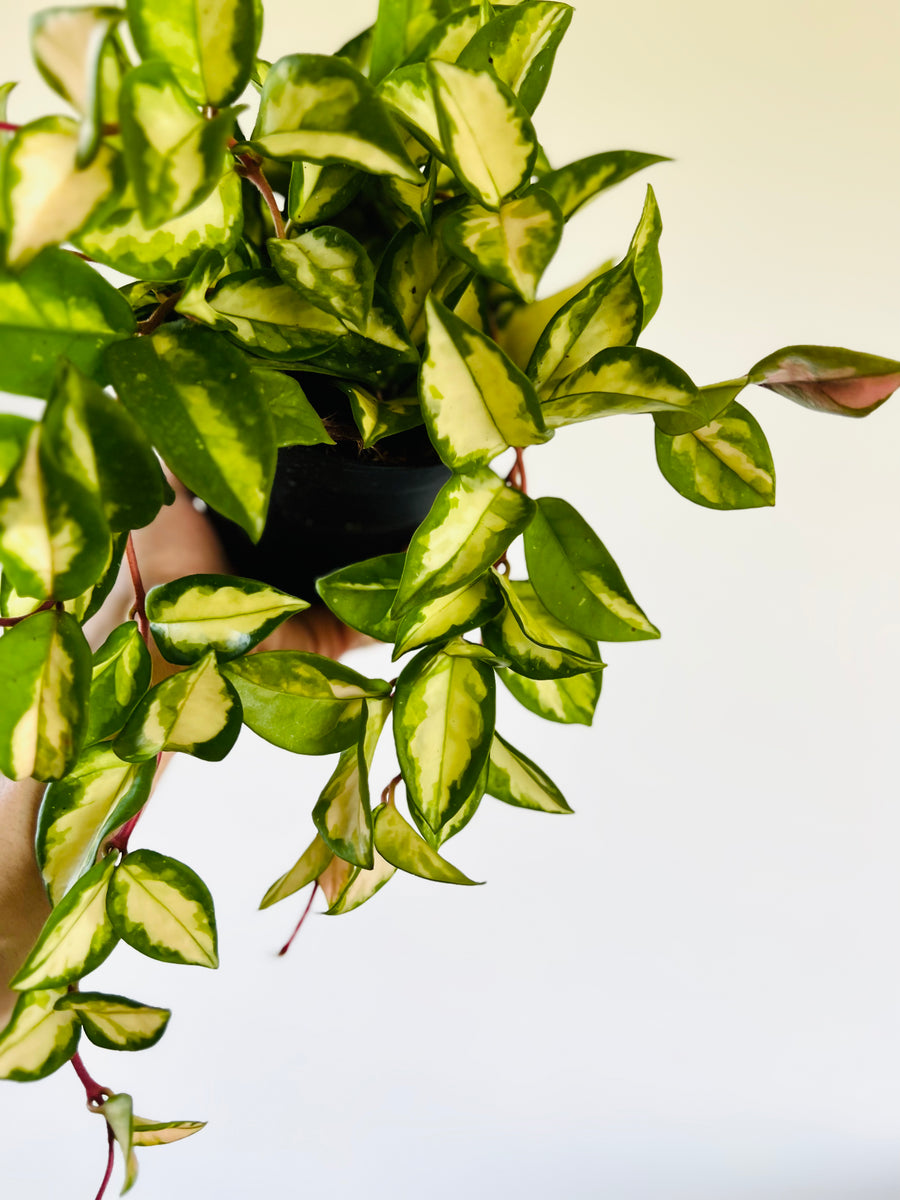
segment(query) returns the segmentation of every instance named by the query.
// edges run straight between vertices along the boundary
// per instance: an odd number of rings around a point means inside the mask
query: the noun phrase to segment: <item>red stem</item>
[[[527,495],[527,479],[524,464],[524,452],[522,448],[516,447],[515,451],[516,459],[505,481],[522,493]]]
[[[137,325],[137,335],[146,336],[152,333],[166,318],[175,306],[182,295],[181,291],[168,295],[158,306],[148,318]]]
[[[89,1105],[98,1106],[104,1102],[112,1093],[96,1081],[87,1070],[79,1053],[76,1052],[70,1061],[84,1088]]]
[[[317,881],[313,884],[313,888],[306,906],[293,932],[288,940],[278,952],[279,957],[285,955],[302,927],[310,911],[319,886]]]
[[[148,620],[145,608],[146,594],[134,548],[132,535],[130,532],[126,544],[126,555],[131,576],[135,599],[132,613],[137,622],[140,633],[145,642],[149,642],[150,633]]]
[[[14,617],[0,618],[0,627],[6,628],[12,627],[38,613],[53,608],[55,603],[52,599],[48,599],[37,608],[31,612],[18,617]]]
[[[238,173],[257,188],[266,204],[272,217],[276,235],[280,239],[285,238],[285,227],[282,215],[271,187],[261,168],[259,161],[251,153],[236,154]],[[233,138],[229,140],[229,148],[237,144]]]
[[[21,127],[20,125],[11,123],[4,121],[0,121],[0,131],[9,132],[17,132]]]
[[[115,1140],[112,1128],[107,1121],[108,1154],[105,1173],[95,1200],[102,1200],[112,1175],[114,1163],[114,1154]]]
[[[381,802],[384,804],[395,805],[395,791],[398,784],[402,782],[403,777],[401,772],[395,776],[383,790],[381,794]]]

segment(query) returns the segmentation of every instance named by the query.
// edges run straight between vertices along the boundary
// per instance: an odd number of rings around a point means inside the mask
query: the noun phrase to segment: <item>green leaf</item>
[[[479,467],[460,474],[454,474],[438,495],[429,513],[414,535],[407,553],[401,581],[391,614],[401,618],[437,597],[456,591],[477,578],[493,563],[497,561],[511,543],[527,526],[535,510],[534,502],[502,480],[487,468]]]
[[[432,59],[448,62],[455,62],[472,37],[483,26],[484,6],[467,4],[467,0],[461,0],[454,11],[450,12],[434,25],[428,31],[413,47],[406,56],[405,63],[410,64]],[[395,70],[388,78],[387,82],[396,77]]]
[[[317,357],[334,344],[347,331],[342,321],[312,304],[272,271],[248,270],[230,275],[221,282],[208,301],[214,312],[227,319],[233,329],[232,337],[242,346],[268,358],[290,362]]]
[[[116,344],[107,355],[107,365],[122,403],[144,429],[174,473],[193,491],[218,511],[242,526],[255,541],[263,531],[275,467],[276,447],[271,420],[259,397],[246,359],[219,334],[186,322],[164,325],[151,336]]]
[[[386,861],[400,870],[434,881],[465,885],[476,885],[476,881],[470,879],[440,856],[404,819],[393,805],[379,805],[373,814],[376,848]]]
[[[61,998],[56,1005],[56,1011],[70,1011],[76,1014],[87,1036],[92,1043],[106,1049],[124,1051],[139,1051],[155,1045],[163,1035],[171,1015],[168,1009],[148,1006],[121,996],[96,992],[77,991]]]
[[[483,627],[484,645],[520,674],[536,679],[560,678],[603,669],[595,642],[581,636],[552,614],[541,602],[528,581],[508,581],[498,574],[497,579],[506,599],[505,611]]]
[[[120,1195],[130,1190],[136,1180],[138,1172],[138,1164],[133,1148],[133,1113],[131,1096],[123,1093],[117,1093],[108,1097],[96,1110],[104,1116],[110,1130],[122,1153],[125,1166],[125,1176]]]
[[[432,642],[448,639],[483,625],[498,613],[502,605],[502,597],[493,579],[488,575],[483,575],[464,587],[415,608],[400,621],[395,634],[396,645],[392,657],[394,661],[403,654]]]
[[[240,730],[241,706],[228,682],[217,670],[215,650],[210,649],[195,665],[160,682],[140,700],[113,745],[116,754],[126,762],[143,762],[165,751],[182,751],[207,761],[220,761],[232,748]]]
[[[0,1078],[21,1081],[31,1081],[45,1078],[74,1056],[82,1028],[74,1014],[55,1011],[54,1004],[66,992],[48,988],[25,993],[19,997],[6,1028],[0,1034]]]
[[[0,770],[11,779],[35,778],[45,780],[61,778],[76,759],[83,739],[91,674],[90,650],[76,621],[68,613],[51,610],[37,613],[6,631],[0,641],[0,693],[5,698],[0,710]]]
[[[290,240],[270,239],[267,244],[272,264],[284,282],[295,289],[310,303],[360,331],[364,329],[372,302],[375,282],[375,270],[363,247],[351,235],[340,229],[328,226],[319,226]]]
[[[379,0],[377,17],[372,33],[370,77],[377,82],[400,63],[414,46],[422,39],[453,4],[435,2],[435,0]]]
[[[334,858],[334,854],[318,834],[291,869],[283,875],[268,889],[259,906],[262,910],[295,893],[315,880],[324,872]]]
[[[216,968],[218,964],[216,926],[212,897],[202,880],[185,864],[150,850],[142,849],[128,854],[116,870],[109,892],[107,906],[110,918],[119,936],[140,953],[160,961]]]
[[[261,398],[273,421],[276,444],[280,447],[298,445],[334,444],[334,439],[329,435],[318,414],[308,400],[299,384],[295,379],[281,371],[254,365],[252,369],[254,381]]]
[[[562,216],[556,203],[548,194],[540,190],[533,190],[520,199],[505,201],[496,212],[477,204],[469,204],[449,216],[441,233],[452,253],[479,273],[510,288],[529,303],[534,300],[537,286],[559,244],[563,227]]]
[[[607,347],[628,345],[636,338],[642,327],[643,304],[641,291],[630,258],[619,264],[592,281],[558,310],[539,338],[528,366],[527,374],[537,384],[542,397],[549,397],[565,378]]]
[[[672,361],[643,347],[621,346],[602,350],[561,382],[542,407],[548,425],[554,427],[611,415],[653,413],[681,415],[692,412],[697,396],[697,388],[689,377]]]
[[[427,326],[427,350],[422,364],[419,392],[428,433],[443,462],[452,468],[463,470],[473,465],[482,467],[509,447],[539,444],[549,439],[533,386],[489,337],[476,330],[429,296],[426,304]]]
[[[94,221],[99,220],[115,206],[124,183],[119,157],[108,145],[101,146],[90,164],[79,170],[77,163],[79,144],[77,123],[66,117],[44,117],[21,128],[5,149],[3,174],[5,219],[10,232],[6,255],[9,264],[20,269],[28,263],[44,248],[67,240]]]
[[[416,144],[424,147],[427,152],[442,159],[446,159],[431,80],[425,62],[419,62],[398,69],[381,82],[377,93],[391,111],[393,116],[406,127]]]
[[[116,867],[116,856],[112,855],[98,863],[79,879],[53,909],[35,945],[25,962],[10,982],[11,987],[21,991],[37,988],[58,987],[76,981],[99,966],[111,952],[118,939],[107,916],[106,901],[111,878]]]
[[[526,181],[534,165],[537,151],[536,137],[527,112],[506,86],[490,73],[471,71],[452,64],[433,61],[427,67],[432,83],[445,159],[471,196],[486,207],[496,209]]]
[[[626,150],[599,153],[576,161],[542,176],[536,186],[554,197],[566,221],[586,203],[600,193],[651,165],[672,160],[664,156]]]
[[[571,21],[573,10],[568,4],[536,1],[516,4],[503,10],[477,32],[459,57],[459,66],[485,70],[491,68],[518,98],[528,113],[533,113],[545,91],[558,47]]]
[[[660,637],[659,632],[637,605],[618,568],[601,541],[574,508],[561,499],[543,498],[538,503],[538,511],[525,536],[525,552],[529,575],[539,598],[552,614],[585,637],[603,641],[629,641]]]
[[[288,216],[295,225],[302,226],[330,219],[342,211],[357,194],[365,177],[363,173],[344,163],[325,165],[297,160],[291,163],[291,174],[288,195]]]
[[[173,65],[184,89],[198,104],[222,107],[238,99],[250,80],[262,31],[262,10],[251,0],[127,0],[128,19],[136,47],[143,59],[161,59]]]
[[[47,418],[58,400],[69,407],[64,421],[70,426],[76,421],[80,427],[79,440],[65,466],[72,475],[78,476],[78,464],[87,472],[86,483],[94,490],[98,490],[110,528],[115,532],[129,531],[150,524],[164,503],[170,503],[173,495],[147,437],[138,424],[122,405],[70,363],[62,361],[52,395]]]
[[[355,422],[362,436],[363,448],[369,448],[383,438],[422,425],[423,418],[418,396],[399,397],[379,399],[363,388],[348,385],[345,390]]]
[[[628,256],[633,265],[634,273],[640,289],[643,301],[642,328],[646,327],[659,306],[662,294],[662,271],[658,248],[662,224],[653,188],[648,185],[643,212],[631,243]]]
[[[426,232],[430,231],[439,174],[441,168],[439,162],[430,156],[426,148],[408,131],[400,129],[401,137],[407,153],[422,174],[422,180],[416,184],[390,177],[384,177],[380,185],[387,203],[401,212],[420,229]]]
[[[123,763],[109,745],[96,745],[85,750],[74,766],[64,778],[51,784],[46,790],[39,814],[36,841],[37,859],[51,902],[57,904],[73,884],[91,867],[104,840],[139,812],[149,797],[156,769],[154,760],[138,764]]]
[[[537,765],[503,739],[499,734],[495,734],[490,753],[490,770],[486,789],[489,794],[511,805],[551,813],[572,813],[571,809],[556,785]]]
[[[168,661],[179,664],[194,663],[211,647],[221,663],[250,651],[288,617],[309,607],[308,603],[260,582],[228,576],[212,575],[190,575],[159,586],[148,592],[146,608],[152,634],[160,651]]]
[[[699,388],[689,408],[683,412],[654,412],[653,417],[656,426],[661,432],[671,436],[690,432],[695,429],[708,424],[723,412],[748,384],[747,376],[738,379]]]
[[[206,1122],[188,1121],[177,1121],[161,1122],[150,1120],[133,1115],[132,1120],[133,1145],[144,1147],[167,1144],[183,1139],[200,1131],[206,1126]]]
[[[697,504],[713,509],[738,509],[773,505],[775,501],[775,473],[771,452],[762,429],[751,413],[733,401],[721,414],[708,424],[685,434],[669,437],[657,428],[655,432],[657,461],[664,478],[682,495]]]
[[[806,407],[853,417],[866,416],[880,406],[900,385],[900,362],[872,355],[837,348],[804,345],[783,348],[761,360],[748,372],[749,382],[759,384]]]
[[[85,739],[88,744],[107,738],[121,729],[137,702],[150,686],[152,667],[150,655],[135,622],[127,621],[116,628],[93,656],[88,728]]]
[[[181,88],[172,67],[162,61],[149,61],[129,70],[123,79],[119,115],[126,164],[144,225],[149,229],[172,220],[196,207],[214,191],[230,160],[226,158],[226,147],[233,128],[234,113],[227,109],[211,119],[204,118]]]
[[[368,81],[345,60],[312,54],[292,54],[279,59],[269,71],[262,91],[257,125],[249,142],[236,148],[239,153],[249,149],[271,158],[308,160],[323,163],[349,163],[373,174],[396,176],[416,184],[421,178],[407,155],[401,139],[384,104]]]
[[[401,673],[396,687],[393,729],[398,758],[412,806],[423,818],[436,833],[459,811],[473,790],[488,758],[494,725],[495,687],[492,669],[472,658],[453,656],[427,649],[419,654]],[[392,862],[382,846],[378,848]]]
[[[331,611],[345,624],[358,631],[382,641],[393,642],[397,631],[397,622],[389,616],[399,585],[405,557],[402,552],[372,558],[337,570],[318,579],[316,585],[319,595]]]
[[[61,249],[47,248],[17,275],[0,268],[0,389],[17,394],[48,398],[61,358],[65,357],[101,383],[100,360],[106,345],[133,334],[136,322],[129,306],[117,290],[81,259]]]
[[[303,754],[325,754],[344,750],[358,740],[364,700],[387,696],[391,689],[386,681],[366,678],[344,666],[316,654],[291,651],[262,652],[224,665],[223,670],[243,702],[243,722],[265,739],[288,750]]]
[[[441,237],[443,225],[459,204],[451,202],[436,210],[431,234],[424,233],[411,224],[400,231],[388,246],[379,269],[379,280],[386,289],[415,345],[421,344],[425,336],[425,305],[429,295],[454,309],[470,278],[470,269],[450,254]]]
[[[119,82],[120,71],[111,35],[124,15],[121,9],[102,6],[75,8],[50,8],[35,14],[31,22],[31,45],[33,58],[40,73],[51,88],[70,102],[82,116],[77,166],[84,167],[92,161],[99,147],[105,117],[112,121],[116,119],[112,113],[113,86]]]
[[[339,858],[370,871],[374,865],[368,775],[378,740],[391,709],[390,698],[364,701],[362,724],[363,732],[358,744],[343,751],[334,772],[322,792],[313,811],[313,820],[322,839]]]
[[[420,817],[414,807],[410,805],[411,814],[418,825],[420,831],[427,842],[436,849],[458,833],[472,820],[480,805],[485,793],[489,767],[489,762],[486,762],[473,790],[454,815],[436,832],[430,829],[424,819]]]
[[[141,279],[163,281],[184,279],[189,275],[203,254],[214,248],[226,257],[239,241],[243,223],[241,180],[230,168],[207,199],[188,212],[149,231],[144,226],[133,196],[102,223],[78,235],[75,240],[78,248],[100,263]]]
[[[602,672],[593,672],[560,679],[536,680],[525,677],[508,670],[500,670],[497,675],[516,699],[528,710],[545,719],[560,723],[591,725],[602,687]]]

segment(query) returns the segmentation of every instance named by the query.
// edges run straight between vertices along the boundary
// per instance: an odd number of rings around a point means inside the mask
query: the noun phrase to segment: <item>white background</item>
[[[331,763],[293,758],[247,734],[225,764],[177,763],[140,828],[140,843],[190,862],[217,896],[223,967],[216,973],[151,963],[122,946],[91,984],[175,1009],[169,1033],[155,1050],[129,1057],[87,1048],[85,1057],[102,1082],[133,1093],[142,1115],[209,1119],[198,1138],[141,1154],[141,1197],[319,1196],[320,1200],[517,1197],[622,1200],[876,1200],[900,1197],[900,789],[897,785],[899,401],[861,422],[815,415],[756,388],[742,396],[766,427],[780,477],[776,509],[721,514],[686,503],[658,476],[647,417],[578,426],[528,457],[532,494],[565,495],[606,541],[663,640],[605,648],[609,666],[595,728],[549,726],[503,702],[499,728],[555,777],[578,813],[563,819],[514,810],[487,799],[474,824],[448,846],[448,856],[487,887],[462,890],[399,877],[369,906],[343,919],[312,918],[287,959],[275,959],[302,901],[255,912],[262,893],[309,841],[309,812]],[[887,0],[762,0],[741,8],[711,0],[610,5],[581,0],[537,124],[552,163],[623,146],[676,158],[621,186],[572,222],[548,291],[625,249],[651,178],[663,213],[666,297],[643,343],[677,360],[700,384],[735,376],[776,347],[812,341],[899,357],[900,123],[896,84],[900,10]],[[91,1198],[99,1181],[106,1140],[70,1069],[41,1084],[0,1086],[5,1196]],[[371,0],[327,4],[271,3],[263,52],[331,51],[370,20]],[[27,18],[36,3],[5,6],[2,77],[25,71]],[[57,108],[37,86],[21,89],[12,120]],[[391,671],[376,648],[350,660],[368,674]],[[375,778],[394,773],[386,756]]]

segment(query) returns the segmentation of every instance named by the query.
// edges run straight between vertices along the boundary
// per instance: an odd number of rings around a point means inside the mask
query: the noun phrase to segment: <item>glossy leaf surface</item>
[[[569,5],[538,0],[531,0],[502,9],[476,33],[460,55],[458,61],[460,66],[485,70],[491,68],[518,98],[528,113],[533,113],[546,88],[557,49],[572,19],[573,10]]]
[[[393,642],[398,624],[389,614],[399,586],[404,564],[405,554],[398,553],[375,557],[338,570],[320,578],[316,585],[318,593],[332,612],[351,628],[382,641]]]
[[[511,805],[551,813],[572,813],[571,809],[558,788],[542,769],[503,739],[499,734],[495,734],[490,753],[490,767],[486,791],[491,795]]]
[[[99,1105],[96,1110],[105,1117],[109,1129],[122,1154],[125,1168],[123,1186],[120,1194],[124,1194],[130,1190],[137,1178],[138,1166],[133,1147],[133,1132],[132,1123],[133,1113],[131,1096],[123,1093],[114,1093]]]
[[[321,419],[307,399],[299,383],[287,374],[254,365],[253,376],[257,389],[272,418],[276,443],[280,447],[299,445],[334,444],[334,439],[328,434]]]
[[[88,723],[85,740],[88,745],[108,737],[121,729],[137,702],[150,686],[152,666],[150,655],[135,622],[128,621],[116,628],[93,656]]]
[[[380,805],[374,812],[375,842],[376,848],[385,860],[398,869],[433,881],[471,886],[476,883],[441,857],[413,828],[397,811],[393,805]]]
[[[551,195],[557,202],[566,220],[597,195],[639,171],[653,164],[670,160],[664,156],[626,150],[604,152],[580,159],[541,176],[537,186]]]
[[[342,229],[326,226],[319,226],[291,239],[270,239],[267,244],[272,263],[282,280],[295,289],[311,303],[358,329],[364,329],[374,293],[375,271],[370,259],[358,241]]]
[[[545,607],[537,596],[531,583],[527,581],[509,581],[498,575],[497,582],[505,597],[506,607],[502,613],[483,627],[484,645],[520,674],[535,679],[557,679],[603,668],[595,643],[577,633]]]
[[[681,414],[692,409],[697,396],[697,390],[691,379],[670,360],[642,347],[622,346],[602,350],[583,366],[566,377],[543,405],[544,418],[551,427],[607,416],[649,413]]]
[[[121,996],[96,992],[78,991],[61,998],[57,1003],[56,1010],[72,1012],[77,1016],[88,1038],[93,1044],[110,1050],[137,1051],[151,1047],[159,1041],[166,1029],[171,1013],[168,1009],[148,1006]]]
[[[133,1115],[132,1120],[133,1145],[143,1147],[168,1144],[192,1135],[205,1128],[207,1122],[195,1121],[156,1121]]]
[[[530,579],[540,600],[557,617],[585,637],[603,641],[628,641],[659,637],[659,632],[637,605],[614,561],[596,534],[569,504],[560,499],[544,498],[538,502],[538,511],[525,536],[525,550]]]
[[[260,909],[265,908],[293,894],[318,878],[328,867],[334,856],[333,852],[326,844],[321,837],[317,835],[291,869],[279,878],[268,890],[260,903]]]
[[[502,597],[492,578],[485,574],[459,590],[441,596],[409,612],[399,623],[396,633],[396,644],[392,658],[396,659],[407,652],[433,642],[444,640],[479,627],[496,615],[502,606]]]
[[[216,968],[218,964],[216,926],[212,897],[200,878],[185,864],[151,850],[141,849],[128,854],[116,870],[107,900],[109,916],[119,936],[139,952],[160,961]]]
[[[598,671],[559,679],[536,680],[524,677],[510,670],[499,670],[498,676],[517,700],[528,710],[545,719],[559,723],[591,725],[599,698],[602,684],[602,673]]]
[[[853,417],[866,416],[882,404],[900,385],[900,363],[892,360],[833,347],[805,346],[791,346],[775,352],[757,363],[748,373],[750,382],[760,384],[806,407]]]
[[[0,1078],[21,1081],[31,1081],[45,1078],[70,1059],[76,1051],[82,1027],[73,1013],[55,1011],[55,1003],[66,992],[48,988],[28,992],[19,997],[7,1026],[0,1034]]]

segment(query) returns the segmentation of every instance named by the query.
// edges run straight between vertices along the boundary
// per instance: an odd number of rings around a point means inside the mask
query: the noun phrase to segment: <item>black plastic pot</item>
[[[254,545],[241,528],[210,510],[209,515],[216,528],[235,574],[261,580],[310,601],[317,599],[315,580],[333,570],[367,558],[404,550],[451,472],[442,464],[396,465],[375,461],[357,461],[328,446],[295,446],[280,450],[266,528],[258,544]]]

